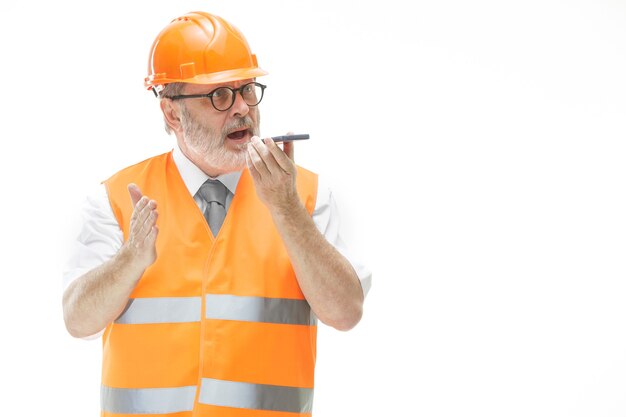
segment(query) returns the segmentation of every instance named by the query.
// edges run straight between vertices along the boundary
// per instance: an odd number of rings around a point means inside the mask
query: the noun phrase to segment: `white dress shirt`
[[[110,259],[116,254],[123,244],[123,233],[112,210],[104,184],[98,186],[93,195],[87,197],[82,210],[83,217],[81,230],[70,252],[70,256],[63,274],[64,287],[65,289],[76,279]],[[312,217],[317,228],[332,245],[350,262],[357,274],[365,296],[371,285],[371,273],[366,266],[350,254],[339,234],[339,213],[331,192],[320,175],[318,182],[318,190],[315,208]],[[188,190],[200,208],[203,213],[207,204],[200,196],[195,196],[201,185],[210,177],[197,167],[176,146],[173,151],[173,159]],[[229,192],[226,202],[226,210],[228,210],[237,186],[241,172],[234,172],[216,177],[228,188]],[[101,335],[101,332],[89,338]]]

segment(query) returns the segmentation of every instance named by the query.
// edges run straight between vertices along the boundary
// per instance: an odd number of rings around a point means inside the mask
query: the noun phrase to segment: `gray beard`
[[[228,132],[243,128],[249,128],[256,137],[260,135],[259,124],[255,126],[252,120],[249,116],[242,117],[234,120],[223,128],[222,132],[217,134],[215,129],[208,126],[204,126],[194,120],[183,106],[181,113],[181,123],[183,130],[184,139],[188,148],[199,156],[210,166],[229,172],[241,170],[246,166],[246,152],[247,144],[239,144],[236,151],[228,149],[224,146]]]

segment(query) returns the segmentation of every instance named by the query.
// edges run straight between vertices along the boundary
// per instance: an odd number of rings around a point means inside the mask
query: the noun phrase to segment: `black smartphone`
[[[272,137],[272,139],[276,142],[284,142],[298,140],[306,140],[310,138],[309,134],[295,134],[291,135],[287,135]]]

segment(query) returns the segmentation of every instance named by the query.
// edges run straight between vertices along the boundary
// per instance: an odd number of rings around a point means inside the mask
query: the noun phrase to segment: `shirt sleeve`
[[[110,204],[104,184],[97,188],[86,198],[82,208],[82,225],[79,233],[70,250],[70,255],[63,274],[64,290],[75,280],[87,272],[99,266],[113,257],[123,245],[123,233],[118,224]]]
[[[70,252],[63,274],[63,287],[65,291],[70,284],[87,272],[99,266],[113,257],[123,245],[123,233],[118,224],[109,202],[105,187],[102,183],[84,201],[82,209],[82,223],[79,234],[73,243]],[[102,335],[102,330],[98,334],[82,338],[88,340],[95,339]]]
[[[347,248],[340,235],[340,218],[339,211],[330,189],[324,181],[321,175],[318,178],[318,191],[316,203],[312,218],[316,226],[329,243],[330,243],[349,261],[356,273],[360,281],[363,291],[365,297],[369,291],[371,286],[372,274],[365,264],[352,253]]]

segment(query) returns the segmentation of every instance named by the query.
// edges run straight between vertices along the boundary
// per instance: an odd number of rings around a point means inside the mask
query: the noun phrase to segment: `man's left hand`
[[[246,158],[248,168],[254,181],[257,194],[263,203],[272,211],[286,213],[300,203],[296,187],[296,167],[294,161],[294,147],[293,142],[284,142],[282,151],[271,138],[261,139],[255,136],[248,145]]]

